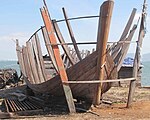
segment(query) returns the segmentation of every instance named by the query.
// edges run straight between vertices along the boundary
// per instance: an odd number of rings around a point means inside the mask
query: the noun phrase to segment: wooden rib
[[[106,60],[106,52],[108,37],[110,26],[111,19],[112,13],[114,2],[110,0],[109,0],[105,2],[104,2],[101,7],[100,12],[99,26],[98,30],[97,43],[97,48],[96,48],[98,51],[97,69],[96,74],[96,78],[102,80],[104,79],[104,67],[102,67],[104,64]],[[95,100],[94,98],[93,104],[100,104],[101,91],[102,85],[103,84],[99,84],[96,89]]]
[[[132,11],[132,12],[126,26],[123,32],[119,41],[122,41],[126,40],[126,37],[131,27],[133,21],[136,13],[136,9],[134,8]],[[114,59],[116,57],[118,53],[120,48],[121,48],[122,44],[123,43],[118,43],[116,47],[113,51],[112,56]]]
[[[54,19],[53,23],[55,31],[59,41],[61,44],[65,44],[65,42],[60,30],[58,25],[56,21]],[[62,45],[62,47],[69,60],[72,65],[74,65],[76,63],[73,59],[72,55],[70,53],[69,47],[66,45]]]
[[[29,60],[27,56],[27,48],[24,46],[22,47],[23,59],[25,67],[26,75],[27,75],[27,79],[32,83],[37,83],[33,81],[35,80],[34,79],[33,74],[31,68],[31,64],[30,66]],[[28,84],[28,81],[25,82]],[[25,75],[25,77],[26,77],[26,76]]]
[[[77,56],[79,59],[80,60],[82,60],[82,57],[81,57],[79,49],[76,43],[75,37],[72,30],[70,22],[68,21],[68,17],[66,12],[64,8],[62,8],[64,16],[67,26],[67,27],[69,31],[70,36],[74,46],[74,48],[76,52]]]
[[[32,73],[34,78],[34,82],[37,83],[41,83],[41,81],[38,75],[37,66],[37,64],[34,58],[35,58],[33,50],[31,43],[32,42],[26,42],[27,53],[29,61],[29,63],[28,63],[31,68]]]
[[[123,45],[121,51],[120,50],[121,56],[120,57],[116,57],[114,60],[115,63],[117,63],[117,71],[119,71],[126,56],[130,45],[130,43],[126,43],[124,44]],[[127,39],[125,40],[127,41],[131,41],[136,30],[137,26],[138,25],[134,25]]]
[[[41,12],[44,23],[48,32],[50,43],[55,44],[57,43],[53,29],[53,27],[52,22],[47,9],[44,7],[45,8],[41,9]],[[58,45],[56,46],[52,46],[52,48],[56,62],[58,69],[59,74],[62,82],[65,81],[68,81],[68,79],[64,66],[60,53],[58,46]],[[69,88],[69,84],[64,84],[62,83],[62,84],[64,91],[66,99],[68,106],[70,112],[72,113],[76,111],[75,108],[74,101],[73,103],[73,98],[70,87]]]
[[[54,56],[53,50],[52,49],[52,45],[51,47],[50,42],[47,31],[45,27],[43,27],[42,30],[42,32],[45,43],[48,53],[50,57],[55,70],[56,70],[57,73],[58,71],[58,66],[57,68],[56,62]]]

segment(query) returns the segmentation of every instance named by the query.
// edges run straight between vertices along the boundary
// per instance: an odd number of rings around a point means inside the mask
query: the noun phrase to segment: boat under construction
[[[115,42],[109,42],[108,39],[109,34],[112,15],[113,11],[114,1],[112,0],[107,0],[101,5],[100,10],[100,14],[96,16],[86,16],[71,18],[69,18],[64,7],[63,10],[64,19],[60,20],[51,19],[49,10],[44,0],[44,6],[40,9],[42,18],[45,25],[41,27],[27,40],[25,45],[20,46],[18,40],[16,40],[16,48],[20,69],[23,75],[23,78],[30,89],[31,89],[35,92],[44,93],[48,93],[54,96],[61,97],[65,98],[70,112],[74,112],[76,111],[74,103],[74,99],[79,100],[84,100],[92,105],[99,105],[101,102],[102,95],[110,89],[113,84],[117,84],[123,81],[130,81],[127,105],[129,107],[131,104],[137,79],[137,75],[140,68],[140,49],[142,46],[142,42],[144,38],[145,32],[146,5],[146,1],[144,1],[140,22],[138,20],[138,23],[133,25],[136,13],[136,8],[133,9],[121,36],[119,40]],[[73,32],[70,21],[78,19],[90,19],[93,18],[98,18],[98,26],[97,39],[95,43],[94,41],[88,42],[77,42],[77,41]],[[135,43],[136,45],[136,51],[133,66],[132,72],[132,77],[121,79],[123,78],[118,78],[118,74],[122,66],[122,64],[126,56],[133,37],[135,32],[138,28],[139,23],[140,27],[138,39]],[[72,42],[68,43],[65,40],[59,27],[58,23],[65,21]],[[95,45],[96,47],[89,50],[80,50],[78,45],[83,45]],[[41,44],[45,43],[45,48],[47,51],[47,55],[43,55]]]

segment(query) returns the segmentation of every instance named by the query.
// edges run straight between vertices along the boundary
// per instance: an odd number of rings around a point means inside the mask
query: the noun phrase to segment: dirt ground
[[[93,107],[88,111],[92,111],[92,114],[91,112],[81,113],[72,114],[58,115],[52,114],[31,116],[25,117],[23,116],[18,119],[22,120],[55,120],[53,119],[62,120],[66,119],[69,120],[128,120],[150,120],[150,89],[148,88],[136,88],[136,89],[133,102],[131,107],[130,108],[126,108],[126,104],[128,91],[128,88],[119,87],[113,87],[115,88],[111,88],[107,93],[103,95],[103,99],[106,101],[111,101],[112,103],[111,105],[107,104],[104,104],[104,103],[97,107]],[[4,90],[2,93],[0,90],[0,94],[1,96],[3,92],[4,94]]]

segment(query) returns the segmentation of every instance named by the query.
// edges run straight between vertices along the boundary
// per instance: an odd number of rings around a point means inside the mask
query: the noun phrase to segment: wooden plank
[[[79,59],[80,60],[82,60],[82,57],[81,57],[79,49],[76,43],[75,37],[72,30],[70,22],[68,21],[68,17],[66,12],[64,8],[62,8],[64,16],[67,26],[70,36],[74,46],[74,48],[76,52],[77,56]]]
[[[0,119],[10,119],[14,117],[12,116],[16,116],[12,113],[4,112],[0,112]]]
[[[69,59],[67,57],[66,64],[66,69],[71,66]]]
[[[22,53],[22,49],[19,45],[19,41],[17,39],[16,41],[16,50],[19,64],[21,72],[26,76],[24,64],[23,59]]]
[[[50,43],[54,44],[57,43],[54,32],[52,22],[47,9],[44,6],[42,10],[41,8],[41,12],[44,23],[48,32],[48,36],[49,36]],[[52,48],[56,62],[58,69],[59,74],[61,79],[61,81],[68,81],[68,79],[64,66],[60,53],[58,46],[58,45],[56,46],[52,46]],[[73,103],[73,98],[70,87],[69,88],[69,84],[63,84],[62,82],[62,84],[64,91],[66,99],[68,106],[70,112],[72,113],[76,111],[75,108],[74,101]]]
[[[57,20],[53,20],[54,29],[58,38],[58,39],[61,44],[65,44],[65,42],[60,30],[58,25],[56,21]],[[62,45],[62,47],[69,60],[72,65],[74,65],[76,63],[73,58],[71,54],[70,53],[69,47],[66,45]]]
[[[42,32],[45,43],[48,53],[50,57],[55,70],[57,71],[55,72],[58,72],[58,68],[56,64],[56,61],[55,60],[53,51],[51,45],[48,35],[47,31],[45,27],[43,27],[42,30]]]
[[[31,72],[33,76],[34,82],[37,83],[41,83],[41,81],[38,75],[37,66],[37,65],[34,58],[35,58],[33,50],[31,43],[32,42],[26,42],[27,53],[29,61],[28,62],[30,68],[32,72]]]
[[[82,60],[84,57],[84,50],[82,50],[80,54],[81,54]]]
[[[140,67],[140,59],[141,55],[140,57],[142,44],[145,34],[145,28],[146,14],[147,16],[146,9],[147,7],[146,0],[144,0],[144,2],[142,12],[142,17],[140,27],[138,39],[136,50],[135,58],[134,59],[133,70],[133,74],[132,76],[136,78],[137,81],[138,71]],[[132,102],[135,90],[136,85],[136,81],[131,81],[130,84],[128,98],[127,103],[127,107],[130,107]]]
[[[32,41],[32,50],[33,48],[32,52],[33,50],[34,60],[36,64],[36,67],[38,75],[38,77],[40,81],[41,82],[42,82],[46,81],[46,77],[45,73],[43,74],[42,67],[45,67],[43,66],[45,65],[42,66],[43,62],[42,64],[43,57],[41,56],[39,56],[43,53],[39,54],[41,53],[38,51],[41,51],[37,49],[41,49],[39,47],[36,39],[37,39],[35,34],[32,38],[31,43]],[[44,69],[46,68],[43,68],[43,70]]]
[[[120,42],[126,40],[126,37],[129,31],[132,24],[137,10],[134,8],[132,11],[132,12],[126,26],[123,32],[119,41]],[[112,53],[112,57],[115,58],[116,57],[118,53],[120,48],[121,48],[122,44],[123,43],[118,43],[116,47],[113,51]]]
[[[104,79],[104,67],[102,67],[104,64],[106,60],[106,52],[108,37],[110,26],[110,24],[112,13],[114,2],[110,0],[109,0],[105,2],[104,2],[101,7],[100,10],[100,15],[98,31],[97,42],[97,46],[96,48],[98,52],[97,69],[96,74],[96,78],[102,80]],[[96,87],[95,98],[93,102],[93,104],[97,105],[100,104],[101,91],[102,85],[103,84],[100,84]]]
[[[67,57],[66,54],[63,54],[63,55],[62,59],[64,64],[65,64],[65,61]]]
[[[36,74],[38,77],[39,83],[41,83],[45,81],[44,76],[43,77],[41,66],[39,57],[38,52],[37,48],[38,50],[37,45],[35,39],[36,39],[35,36],[35,34],[32,38],[31,42],[33,43],[30,43],[30,47],[32,47],[29,49],[32,49],[32,54],[35,56],[32,56],[34,63],[34,67],[36,68],[33,68],[37,70],[35,70],[37,74]]]
[[[97,80],[88,80],[78,81],[80,80],[74,81],[69,81],[71,80],[67,81],[64,81],[64,83],[75,84],[91,84],[102,83],[115,82],[122,81],[120,82],[125,81],[133,81],[137,79],[133,78],[126,78],[124,79],[116,79],[112,80],[114,79],[110,80],[104,80],[106,81]]]
[[[30,84],[35,83],[34,80],[33,74],[31,68],[28,57],[27,56],[27,49],[24,45],[22,48],[23,58],[24,64],[25,66],[26,76],[23,77],[27,77],[27,79],[32,83]],[[26,82],[27,84],[27,81]]]
[[[37,46],[39,61],[40,59],[40,64],[42,72],[44,79],[45,82],[47,79],[46,72],[44,64],[44,59],[43,58],[42,51],[39,38],[38,34],[36,32],[35,37],[36,39],[35,40],[37,45],[35,46]]]

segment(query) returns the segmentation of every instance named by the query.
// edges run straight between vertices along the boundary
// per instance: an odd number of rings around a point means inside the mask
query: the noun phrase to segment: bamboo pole
[[[106,52],[108,37],[110,26],[111,19],[113,8],[114,2],[111,0],[107,0],[109,1],[105,1],[102,5],[100,9],[100,15],[98,31],[97,42],[97,48],[96,48],[98,52],[97,67],[96,75],[96,79],[98,79],[103,80],[104,78],[104,68],[101,66],[104,66],[106,59]],[[103,84],[99,84],[96,89],[96,93],[94,94],[96,94],[94,98],[93,104],[96,105],[100,104],[101,91],[102,85]]]
[[[138,39],[137,43],[136,52],[134,60],[133,69],[133,74],[132,76],[136,78],[137,81],[138,70],[140,69],[140,61],[141,55],[140,57],[141,51],[141,50],[143,39],[145,35],[145,26],[144,26],[146,15],[146,7],[147,9],[146,4],[146,0],[144,0],[144,2],[142,12],[142,17],[140,27]],[[128,96],[127,107],[130,107],[132,102],[135,90],[136,85],[136,81],[131,81],[130,83],[129,92]]]
[[[75,108],[74,101],[73,103],[73,98],[71,90],[69,86],[69,84],[64,84],[63,81],[68,81],[67,73],[66,73],[62,59],[60,54],[59,47],[57,46],[52,46],[52,48],[56,62],[58,69],[59,74],[61,79],[64,92],[66,99],[66,101],[68,105],[69,111],[72,113],[76,111]],[[44,6],[42,10],[41,8],[41,13],[45,26],[47,30],[50,42],[50,43],[54,44],[52,43],[56,44],[57,43],[56,38],[55,36],[53,27],[51,19],[47,9]]]

